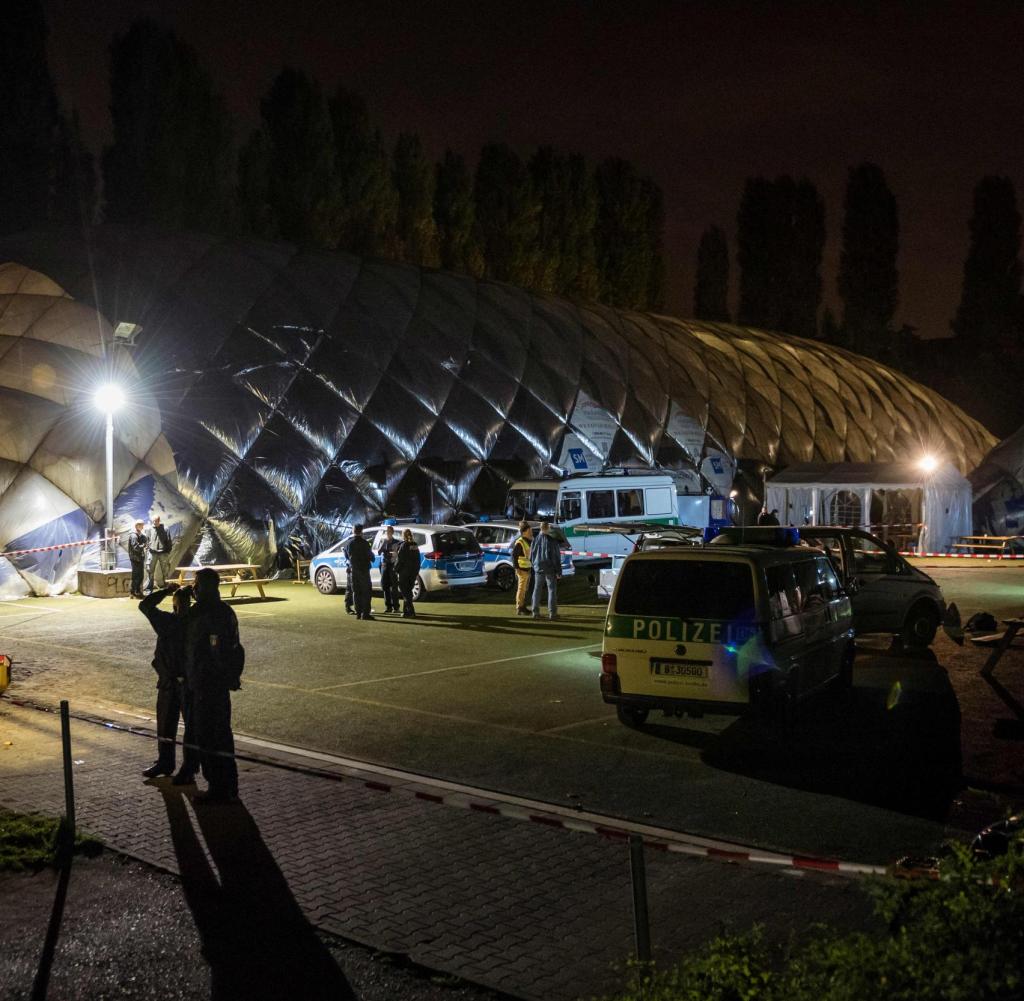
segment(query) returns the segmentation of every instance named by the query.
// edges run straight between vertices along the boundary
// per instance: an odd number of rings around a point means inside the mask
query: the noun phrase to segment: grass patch
[[[62,819],[32,813],[20,814],[0,808],[0,870],[12,871],[37,870],[56,863],[58,838]],[[78,832],[74,847],[75,852],[89,856],[96,856],[102,849],[102,843],[92,836]]]

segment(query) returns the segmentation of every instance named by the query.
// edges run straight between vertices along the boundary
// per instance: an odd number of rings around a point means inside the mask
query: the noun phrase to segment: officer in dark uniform
[[[203,774],[209,784],[208,790],[196,797],[196,802],[230,802],[238,796],[238,780],[231,724],[231,708],[230,691],[239,689],[244,653],[240,644],[237,619],[233,609],[222,601],[219,592],[219,578],[215,570],[205,568],[198,571],[195,578],[195,603],[187,618],[185,642],[187,680],[192,692],[196,740],[199,746]]]
[[[381,557],[381,582],[385,600],[385,613],[398,613],[400,600],[399,581],[397,562],[401,541],[395,537],[393,526],[387,525],[384,532],[384,536],[378,547],[378,552]]]
[[[413,591],[421,566],[421,554],[418,546],[415,541],[411,530],[405,529],[403,533],[403,540],[397,553],[396,566],[399,584],[399,588],[403,601],[402,613],[404,617],[415,617],[415,610],[413,602]]]
[[[134,531],[129,534],[127,546],[131,569],[131,597],[141,599],[143,595],[143,583],[149,539],[144,530],[144,522],[140,520],[135,522]]]
[[[344,600],[346,614],[355,614],[354,609],[354,593],[353,588],[351,564],[348,560],[348,548],[346,544],[345,550],[346,560],[346,566],[345,571],[346,577],[345,596]]]
[[[157,636],[157,641],[152,665],[158,675],[157,730],[159,740],[157,761],[142,773],[149,778],[174,773],[179,716],[183,718],[185,726],[182,767],[171,781],[177,785],[191,784],[199,767],[199,758],[195,740],[191,692],[185,679],[185,635],[191,597],[191,588],[180,588],[173,584],[147,595],[140,603],[139,609],[147,618]],[[173,595],[173,614],[157,607],[166,595]]]
[[[372,620],[370,569],[374,558],[370,545],[363,536],[363,525],[355,525],[352,537],[347,548],[348,563],[351,568],[355,610],[358,619]]]

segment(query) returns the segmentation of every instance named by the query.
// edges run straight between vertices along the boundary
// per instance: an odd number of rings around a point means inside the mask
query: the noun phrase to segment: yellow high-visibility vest
[[[521,535],[516,541],[516,546],[521,548],[517,549],[516,565],[519,570],[529,570],[532,568],[530,560],[530,554],[531,544],[529,539]]]

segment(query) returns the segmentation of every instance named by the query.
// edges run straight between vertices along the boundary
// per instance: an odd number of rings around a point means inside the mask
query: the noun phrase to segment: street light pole
[[[113,507],[113,409],[108,409],[106,413],[105,448],[106,470],[106,492],[105,496],[106,518],[106,540],[104,548],[106,556],[103,569],[114,569],[116,562],[116,551],[113,541],[114,512]]]

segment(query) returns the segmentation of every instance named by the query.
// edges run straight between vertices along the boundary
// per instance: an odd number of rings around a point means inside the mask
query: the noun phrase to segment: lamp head
[[[939,460],[935,455],[929,454],[925,454],[918,460],[917,467],[924,472],[929,474],[935,471],[939,465]]]
[[[101,412],[108,414],[112,414],[122,407],[125,402],[124,393],[120,386],[115,383],[104,383],[98,387],[94,395],[94,403]]]

